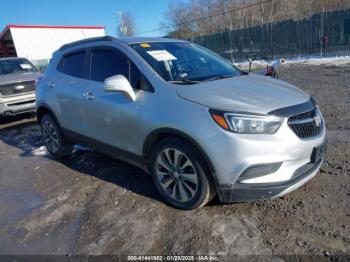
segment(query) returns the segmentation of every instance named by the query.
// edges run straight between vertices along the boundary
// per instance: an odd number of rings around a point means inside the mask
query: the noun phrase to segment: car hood
[[[29,72],[25,73],[20,73],[10,74],[0,75],[0,85],[8,84],[13,83],[21,82],[26,81],[33,81],[37,79],[40,75],[40,73],[36,72]]]
[[[201,104],[214,109],[220,109],[230,111],[235,111],[257,113],[266,114],[274,110],[303,103],[309,100],[310,96],[306,93],[298,88],[288,83],[271,78],[254,74],[250,74],[220,80],[204,82],[193,85],[177,85],[177,93],[180,97],[193,102]]]

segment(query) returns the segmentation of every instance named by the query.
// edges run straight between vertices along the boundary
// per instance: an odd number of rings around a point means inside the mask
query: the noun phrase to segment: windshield
[[[37,70],[28,60],[24,59],[10,59],[8,60],[0,60],[0,75],[10,74],[28,72],[37,72]]]
[[[133,44],[131,45],[147,62],[164,80],[176,83],[195,83],[229,77],[239,76],[243,73],[227,61],[219,56],[204,48],[189,42],[156,42],[154,43],[147,43]]]

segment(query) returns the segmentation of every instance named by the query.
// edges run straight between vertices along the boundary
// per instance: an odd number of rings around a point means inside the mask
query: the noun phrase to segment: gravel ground
[[[176,210],[164,204],[154,189],[151,178],[138,168],[78,146],[69,160],[54,161],[41,144],[39,128],[33,117],[25,116],[0,120],[0,254],[88,254],[92,255],[107,254],[131,254],[136,255],[167,254],[268,255],[282,256],[291,255],[319,255],[316,261],[331,259],[343,254],[342,260],[350,257],[350,65],[346,66],[289,64],[282,67],[279,78],[300,86],[315,97],[327,121],[329,144],[326,160],[319,174],[306,185],[282,198],[252,203],[220,204],[217,198],[204,208],[188,212]]]

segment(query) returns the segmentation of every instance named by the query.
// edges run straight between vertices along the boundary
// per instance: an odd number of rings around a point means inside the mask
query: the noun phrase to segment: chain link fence
[[[231,61],[238,61],[245,60],[249,57],[255,56],[258,58],[262,58],[272,59],[276,57],[284,57],[288,58],[302,56],[341,56],[350,55],[350,9],[318,13],[306,18],[298,19],[292,19],[271,23],[267,23],[260,26],[233,30],[225,30],[219,33],[209,35],[192,37],[190,40],[206,47],[218,53]]]

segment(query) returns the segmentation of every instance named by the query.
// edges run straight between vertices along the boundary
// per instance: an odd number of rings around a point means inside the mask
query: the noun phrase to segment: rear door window
[[[81,52],[72,53],[65,56],[64,57],[60,64],[59,68],[62,73],[75,77],[77,77],[82,78],[83,74],[84,65],[85,57],[85,51],[81,51]]]
[[[120,74],[125,76],[129,80],[129,64],[125,56],[117,51],[107,50],[92,50],[91,65],[90,79],[94,81],[103,82],[107,78]]]

